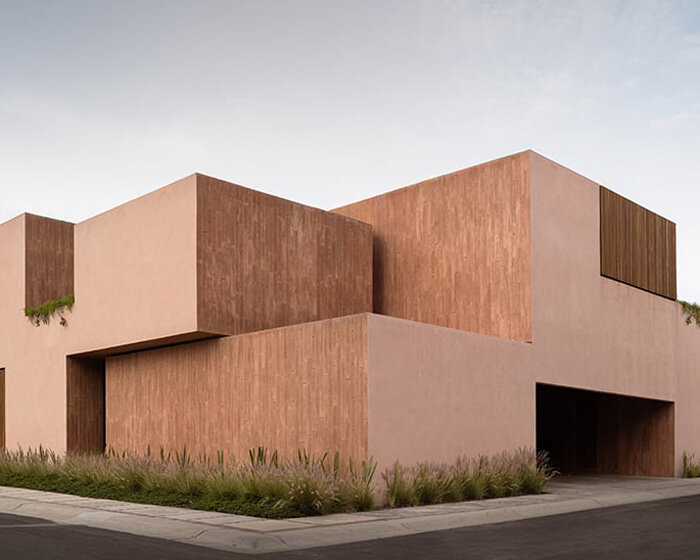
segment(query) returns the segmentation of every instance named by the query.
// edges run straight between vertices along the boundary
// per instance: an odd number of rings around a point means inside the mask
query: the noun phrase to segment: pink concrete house
[[[373,457],[380,462],[453,459],[461,454],[493,453],[526,445],[547,450],[562,471],[678,476],[683,451],[696,449],[700,438],[700,330],[686,324],[675,295],[675,225],[530,150],[327,212],[196,174],[78,224],[25,214],[0,225],[0,438],[9,448],[43,445],[59,451],[145,450],[147,446],[245,454],[251,447],[266,446],[288,455],[303,447],[312,453],[338,449],[344,456]],[[76,296],[72,311],[63,311],[67,324],[32,325],[22,311],[68,294]]]

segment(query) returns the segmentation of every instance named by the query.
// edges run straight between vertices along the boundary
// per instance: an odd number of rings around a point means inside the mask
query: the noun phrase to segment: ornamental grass
[[[551,467],[546,453],[538,453],[526,448],[522,448],[514,452],[505,452],[490,457],[482,456],[476,458],[460,457],[452,464],[428,462],[420,463],[414,466],[403,466],[398,463],[383,473],[387,491],[388,507],[401,507],[487,499],[529,494],[539,494],[543,492],[545,484],[556,472]]]
[[[0,451],[0,485],[20,487],[138,503],[183,507],[270,518],[282,518],[368,510],[384,507],[401,507],[539,493],[553,473],[545,458],[527,449],[477,459],[461,458],[452,463],[423,463],[412,466],[394,465],[376,478],[377,465],[373,460],[341,463],[338,453],[313,458],[301,450],[294,459],[283,459],[263,448],[252,450],[246,461],[226,460],[221,451],[213,461],[206,457],[192,457],[186,449],[167,453],[162,447],[158,453],[139,455],[110,452],[103,454],[61,456],[40,446],[37,450]]]
[[[696,459],[694,454],[689,454],[686,452],[684,452],[683,457],[683,478],[700,478],[700,462]]]

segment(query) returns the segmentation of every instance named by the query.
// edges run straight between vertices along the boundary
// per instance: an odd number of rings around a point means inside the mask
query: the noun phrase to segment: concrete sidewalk
[[[270,520],[244,516],[87,498],[0,486],[0,512],[44,519],[68,525],[79,525],[169,540],[239,553],[255,554],[286,551],[406,535],[493,523],[498,523],[657,500],[700,495],[700,480],[597,476],[593,477],[560,477],[547,484],[547,494],[461,503],[281,520]]]

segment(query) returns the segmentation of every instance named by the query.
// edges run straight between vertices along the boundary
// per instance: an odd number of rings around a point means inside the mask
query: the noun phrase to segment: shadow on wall
[[[647,476],[674,476],[674,404],[669,402],[541,384],[537,384],[537,450],[549,452],[553,467],[563,474],[609,474]]]
[[[79,453],[104,452],[105,448],[105,360],[96,358],[72,357],[68,356],[66,366],[67,422],[66,449],[68,453]]]

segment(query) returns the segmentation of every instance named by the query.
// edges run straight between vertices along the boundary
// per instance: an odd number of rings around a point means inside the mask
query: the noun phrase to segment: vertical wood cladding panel
[[[364,314],[301,325],[199,342],[108,358],[106,378],[107,444],[117,450],[145,451],[149,444],[154,448],[181,449],[186,445],[189,450],[214,456],[219,449],[228,456],[246,457],[249,449],[261,446],[278,450],[281,456],[296,456],[297,450],[303,448],[315,454],[338,450],[343,457],[365,457],[367,451],[366,318]]]
[[[35,307],[48,300],[74,293],[74,257],[73,224],[61,221],[29,214],[25,214],[25,307]]]
[[[68,357],[66,366],[67,422],[66,446],[68,453],[84,453],[103,452],[105,448],[105,363],[103,359],[77,358]]]
[[[341,208],[334,211],[371,224],[375,234],[374,257],[374,312],[386,315],[517,340],[531,341],[530,216],[529,151],[430,180]]]
[[[674,476],[674,404],[647,399],[601,394],[598,399],[598,473],[636,476]]]
[[[205,176],[197,175],[197,212],[198,318],[199,330],[227,334],[237,334],[364,312],[371,311],[372,284],[372,235],[370,226],[342,216],[305,206]]]
[[[607,189],[601,186],[600,193],[601,271],[602,275],[671,299],[676,299],[676,247],[675,224]]]
[[[538,448],[549,452],[555,468],[565,473],[590,473],[638,476],[674,476],[674,458],[675,454],[674,433],[674,404],[664,401],[537,384],[537,424]]]

